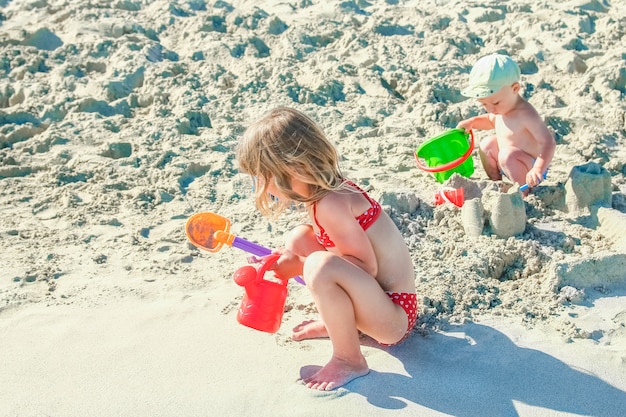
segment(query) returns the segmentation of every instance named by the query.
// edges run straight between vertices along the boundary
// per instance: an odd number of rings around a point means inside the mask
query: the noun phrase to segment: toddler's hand
[[[465,129],[463,130],[468,131],[472,129],[472,127],[473,123],[468,119],[469,120],[464,120],[459,122],[456,127],[460,129]]]
[[[540,170],[533,167],[528,173],[527,172],[526,179],[527,183],[531,188],[536,186],[540,183],[541,183],[544,178],[543,174]]]

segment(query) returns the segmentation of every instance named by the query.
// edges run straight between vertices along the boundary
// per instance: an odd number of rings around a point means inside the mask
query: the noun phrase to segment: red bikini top
[[[375,222],[381,213],[382,209],[379,203],[371,198],[367,193],[351,181],[346,181],[346,183],[360,191],[370,203],[370,208],[355,218],[363,229],[366,230]],[[320,232],[315,233],[317,239],[320,244],[326,247],[334,247],[335,243],[330,238],[324,229],[317,220],[316,215],[316,203],[313,206],[313,218]]]

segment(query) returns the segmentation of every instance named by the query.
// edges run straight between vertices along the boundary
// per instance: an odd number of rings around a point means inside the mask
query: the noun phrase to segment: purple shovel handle
[[[271,254],[272,252],[271,250],[265,247],[249,241],[245,239],[239,237],[235,237],[232,242],[232,246],[245,251],[251,254],[258,256],[266,256]]]
[[[263,257],[271,254],[272,252],[271,250],[265,247],[249,241],[245,239],[238,237],[234,237],[231,247],[232,246],[245,251],[254,255]],[[305,285],[304,280],[299,276],[295,276],[294,279],[299,283]]]

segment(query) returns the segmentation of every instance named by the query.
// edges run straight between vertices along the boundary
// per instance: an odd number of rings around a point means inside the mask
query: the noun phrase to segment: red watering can
[[[283,279],[275,275],[271,278],[265,276],[268,269],[279,257],[278,253],[264,257],[258,269],[251,265],[242,266],[234,273],[234,281],[239,285],[245,288],[245,293],[237,314],[237,320],[241,324],[254,329],[274,334],[280,328],[287,294],[287,285],[288,279]]]

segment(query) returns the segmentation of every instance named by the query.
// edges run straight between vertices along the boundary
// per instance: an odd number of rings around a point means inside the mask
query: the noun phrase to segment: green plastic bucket
[[[463,129],[451,129],[438,136],[432,138],[421,144],[415,152],[415,156],[418,167],[423,170],[433,174],[438,182],[442,183],[455,173],[457,173],[465,177],[470,177],[474,171],[474,164],[471,155],[474,148],[474,136],[471,130],[468,132]]]

